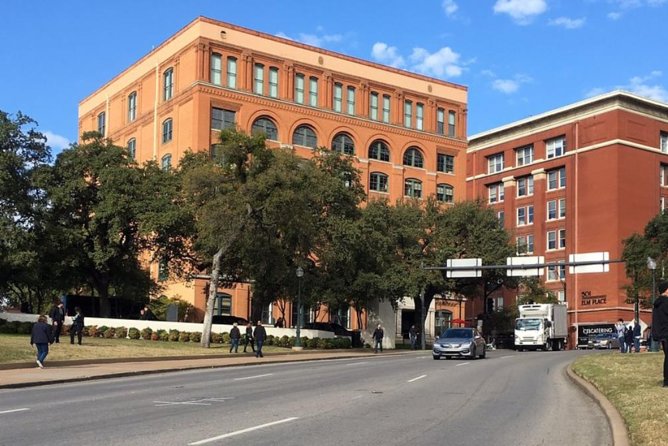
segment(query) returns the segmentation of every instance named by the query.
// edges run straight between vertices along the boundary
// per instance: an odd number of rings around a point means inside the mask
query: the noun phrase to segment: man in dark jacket
[[[248,321],[247,327],[246,325],[244,344],[244,352],[248,351],[247,350],[247,346],[250,344],[251,347],[253,352],[255,352],[254,342],[253,335],[253,330],[252,323]]]
[[[668,282],[661,282],[658,288],[660,296],[655,301],[653,306],[652,321],[652,338],[661,343],[664,354],[663,377],[663,387],[668,387]]]
[[[231,345],[230,348],[230,352],[231,354],[233,349],[236,354],[238,351],[239,341],[241,337],[241,335],[240,331],[236,322],[234,322],[233,327],[230,332]]]
[[[381,324],[378,324],[376,329],[374,331],[372,336],[374,341],[374,353],[378,353],[378,349],[382,354],[382,344],[384,336],[384,331],[382,328]]]
[[[254,336],[257,348],[256,351],[256,357],[263,357],[262,348],[263,344],[266,339],[267,334],[265,329],[261,321],[258,321],[254,331]]]
[[[46,316],[40,315],[37,322],[33,326],[32,328],[30,344],[36,346],[37,349],[36,362],[39,368],[44,368],[44,362],[49,350],[49,345],[54,342],[53,334],[51,328],[46,322],[47,320]]]
[[[70,328],[70,336],[71,344],[74,344],[75,334],[78,340],[78,345],[82,345],[82,340],[84,324],[84,317],[81,308],[77,306],[75,309],[75,314],[72,318],[72,324]]]
[[[49,316],[52,320],[53,336],[55,343],[59,343],[59,337],[61,333],[65,317],[65,311],[63,302],[57,299],[50,311]]]

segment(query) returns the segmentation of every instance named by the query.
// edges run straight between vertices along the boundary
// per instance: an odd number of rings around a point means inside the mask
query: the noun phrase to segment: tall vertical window
[[[438,134],[445,134],[445,110],[442,108],[438,108],[437,111],[437,121],[436,130]]]
[[[448,136],[451,137],[455,137],[456,135],[456,113],[453,111],[449,111],[448,114]]]
[[[303,74],[299,73],[295,75],[295,88],[294,99],[296,103],[300,104],[304,104],[304,83],[305,79]]]
[[[369,115],[370,119],[374,120],[378,120],[378,109],[379,103],[378,105],[379,96],[377,92],[371,92],[370,94],[369,111]]]
[[[660,186],[668,186],[668,164],[661,164],[660,167]]]
[[[660,151],[664,153],[668,153],[668,132],[660,132]]]
[[[173,122],[171,118],[169,118],[164,121],[163,120],[162,129],[162,144],[167,143],[171,141],[173,136]]]
[[[558,230],[547,231],[547,249],[549,250],[562,249],[566,247],[566,229],[560,229]]]
[[[527,145],[529,146],[522,147],[515,150],[516,154],[516,166],[521,166],[533,163],[533,158],[534,150],[533,145]]]
[[[382,121],[385,123],[389,123],[390,121],[390,108],[391,100],[389,95],[383,95]]]
[[[565,265],[555,265],[553,266],[547,266],[547,276],[546,280],[549,281],[565,280]],[[557,263],[563,263],[561,261]]]
[[[135,160],[136,158],[136,139],[134,138],[130,138],[132,139],[128,140],[127,145],[128,155],[130,159]]]
[[[106,113],[102,112],[98,114],[97,119],[97,128],[98,132],[103,136],[106,136]]]
[[[355,101],[356,103],[355,94],[355,88],[351,86],[350,85],[347,89],[347,113],[350,115],[355,115]]]
[[[534,238],[533,234],[529,234],[525,235],[521,235],[516,238],[516,251],[518,255],[527,254],[532,254],[534,251]]]
[[[422,197],[422,182],[419,180],[410,178],[405,180],[404,187],[404,194],[405,196],[418,199]]]
[[[158,267],[158,281],[162,282],[167,280],[169,277],[169,269],[168,262],[166,258],[162,258],[159,260]]]
[[[453,186],[447,184],[437,184],[437,190],[436,197],[438,202],[453,203],[454,201],[454,191]]]
[[[342,84],[338,83],[335,83],[334,87],[333,104],[334,111],[338,112],[342,112]]]
[[[450,173],[454,173],[454,156],[438,153],[437,156],[437,171],[441,172]]]
[[[504,169],[504,153],[495,154],[487,157],[488,161],[488,173],[490,174],[500,172]]]
[[[558,232],[558,245],[560,249],[562,249],[566,247],[566,230],[564,229],[560,229]]]
[[[212,108],[211,117],[211,128],[216,130],[231,129],[235,129],[235,113],[234,111],[217,108]]]
[[[551,200],[547,202],[547,220],[552,220],[561,219],[565,218],[566,214],[566,199],[562,199],[556,200]]]
[[[421,130],[423,130],[423,123],[424,105],[420,103],[416,103],[416,129]]]
[[[273,98],[278,98],[278,68],[274,67],[270,67],[269,72],[269,96]]]
[[[136,119],[137,103],[137,94],[134,90],[128,97],[128,122],[132,122]]]
[[[547,171],[547,190],[554,190],[564,188],[566,187],[566,172],[565,167],[561,167],[561,168],[553,170]]]
[[[517,196],[520,197],[533,195],[534,189],[534,181],[533,176],[528,176],[517,179]]]
[[[488,200],[490,204],[504,201],[505,194],[504,189],[504,183],[496,183],[488,186]]]
[[[497,218],[499,225],[499,227],[503,228],[505,223],[505,212],[503,211],[498,211],[497,214]]]
[[[161,159],[161,169],[165,171],[169,171],[171,168],[171,154],[165,154]]]
[[[173,68],[168,68],[163,74],[163,100],[170,100],[173,96]]]
[[[412,103],[413,102],[406,100],[404,104],[404,126],[410,128],[412,124]]]
[[[559,137],[546,141],[546,155],[547,159],[558,157],[564,155],[566,148],[566,142],[565,137]]]
[[[237,59],[233,57],[227,57],[227,86],[230,88],[235,89],[237,85],[236,83],[237,75]]]
[[[260,95],[264,95],[264,65],[255,63],[254,68],[254,93]]]
[[[210,59],[210,83],[217,85],[221,85],[222,81],[222,56],[217,53],[212,53]]]
[[[318,79],[315,77],[310,77],[309,82],[309,105],[313,107],[317,107],[318,105]]]

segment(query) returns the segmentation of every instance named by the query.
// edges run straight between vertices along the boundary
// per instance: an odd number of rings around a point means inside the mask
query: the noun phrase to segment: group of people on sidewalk
[[[40,315],[37,322],[32,327],[30,343],[33,348],[36,348],[36,363],[39,368],[44,368],[44,362],[49,352],[49,346],[55,343],[59,343],[66,314],[63,301],[57,299],[49,312],[49,317],[51,320],[51,325],[47,324],[48,318],[44,315]],[[82,344],[83,331],[84,325],[84,317],[80,307],[75,307],[75,314],[72,318],[72,324],[70,328],[70,343],[74,344],[75,336],[78,341],[78,346]]]
[[[250,346],[256,357],[263,357],[262,347],[267,337],[266,329],[259,320],[253,330],[252,322],[248,322],[243,339],[244,343],[244,348],[243,353],[247,352],[247,347]],[[242,338],[240,329],[238,328],[238,324],[235,322],[230,332],[231,345],[229,352],[238,353],[239,344]]]
[[[641,328],[640,324],[637,320],[631,325],[627,326],[621,317],[615,325],[615,329],[617,333],[617,337],[619,344],[619,349],[621,353],[630,353],[635,350],[636,353],[639,353],[641,348],[641,338],[646,341],[648,346],[651,341],[651,326],[647,327],[641,337]]]

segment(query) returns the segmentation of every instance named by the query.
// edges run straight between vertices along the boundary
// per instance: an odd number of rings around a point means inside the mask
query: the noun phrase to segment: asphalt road
[[[429,352],[417,352],[406,355],[263,365],[179,372],[0,391],[0,445],[182,445],[388,445],[492,445],[503,446],[570,445],[612,445],[608,423],[597,405],[569,382],[563,368],[582,352],[518,352],[499,350],[489,353],[486,360],[433,360]]]

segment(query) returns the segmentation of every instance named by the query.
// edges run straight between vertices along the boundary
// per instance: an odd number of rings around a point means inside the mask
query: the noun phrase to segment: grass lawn
[[[98,338],[84,337],[82,345],[70,345],[69,336],[61,337],[61,342],[50,346],[48,358],[49,361],[110,358],[151,357],[201,355],[229,355],[229,344],[212,344],[209,349],[202,348],[199,343],[189,342],[176,342]],[[30,335],[0,334],[0,363],[34,361],[35,352],[30,345]],[[265,345],[262,350],[267,353],[276,352],[288,353],[292,350],[285,348]],[[243,350],[243,345],[241,345],[240,354]]]
[[[592,354],[578,358],[573,365],[574,372],[593,384],[617,408],[627,425],[631,444],[635,446],[655,446],[668,444],[668,436],[665,431],[665,427],[668,423],[668,388],[663,388],[663,352],[654,353],[648,352],[626,354],[614,353]]]

